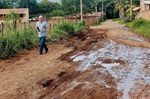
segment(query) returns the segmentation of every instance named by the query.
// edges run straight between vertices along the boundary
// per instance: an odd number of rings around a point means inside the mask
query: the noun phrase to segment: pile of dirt
[[[63,37],[56,42],[60,44],[65,44],[66,47],[70,47],[74,50],[70,52],[61,56],[60,59],[61,60],[65,60],[70,61],[70,56],[81,51],[90,51],[96,43],[103,41],[107,38],[106,31],[107,33],[107,30],[97,29],[89,29],[89,28],[87,29],[78,31],[75,35],[67,37]]]
[[[92,48],[94,43],[101,41],[106,37],[106,31],[102,30],[104,32],[100,33],[97,33],[98,30],[86,29],[84,30],[78,31],[74,36],[64,37],[66,38],[61,38],[59,42],[60,42],[66,45],[66,47],[73,47],[74,51],[80,51],[87,50],[87,51],[91,49]]]

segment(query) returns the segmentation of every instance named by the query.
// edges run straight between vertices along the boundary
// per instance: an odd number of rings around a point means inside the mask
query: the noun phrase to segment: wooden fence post
[[[52,26],[51,28],[51,23],[49,23],[49,27],[51,31]]]
[[[4,23],[2,22],[1,24],[2,28],[1,33],[2,31],[2,35],[3,37],[4,27]]]

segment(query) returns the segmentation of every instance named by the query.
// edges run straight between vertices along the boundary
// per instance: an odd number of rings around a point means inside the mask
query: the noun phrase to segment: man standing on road
[[[47,29],[50,36],[50,28],[49,30],[48,25],[46,21],[44,21],[44,19],[42,15],[40,15],[39,18],[39,20],[36,24],[36,30],[38,34],[38,36],[40,39],[40,52],[39,50],[41,56],[43,52],[43,48],[44,48],[46,53],[48,52],[48,49],[45,43],[45,40],[47,31]]]

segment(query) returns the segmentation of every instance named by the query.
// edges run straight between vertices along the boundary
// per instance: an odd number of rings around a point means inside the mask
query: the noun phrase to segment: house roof
[[[91,17],[94,16],[101,16],[102,14],[102,12],[96,12],[98,13],[94,12],[92,13],[88,13],[83,16]],[[98,15],[96,15],[96,14],[97,14]]]
[[[150,0],[144,0],[145,5],[146,4],[150,4]]]
[[[16,13],[21,14],[26,14],[25,11],[29,9],[27,8],[18,8],[16,9],[0,9],[0,13],[1,15],[4,14],[9,14],[11,10],[12,10]]]

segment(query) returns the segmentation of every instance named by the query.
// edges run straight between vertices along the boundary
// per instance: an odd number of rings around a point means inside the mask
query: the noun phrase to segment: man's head
[[[42,15],[39,16],[39,21],[42,22],[44,21],[42,20],[44,20]]]

